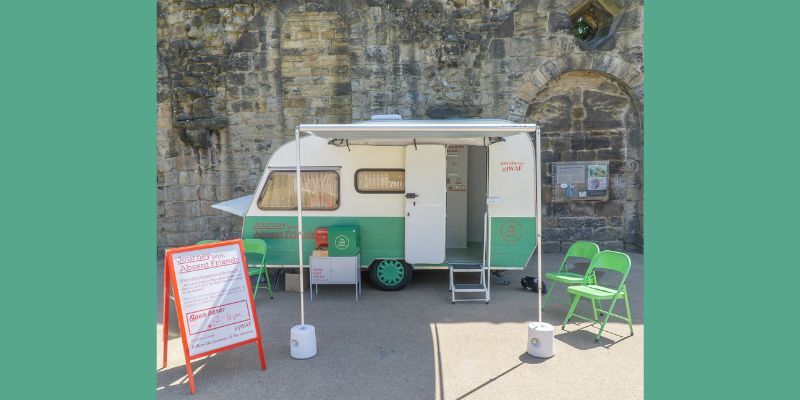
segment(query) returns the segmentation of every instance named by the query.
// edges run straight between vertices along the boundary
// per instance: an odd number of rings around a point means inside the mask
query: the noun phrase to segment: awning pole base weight
[[[527,353],[538,358],[549,358],[554,356],[554,329],[552,325],[544,322],[533,322],[528,325],[528,336]]]
[[[291,328],[290,335],[290,354],[292,358],[299,359],[307,359],[313,357],[317,354],[317,346],[316,342],[315,329],[313,325],[304,324],[302,325],[296,325]]]

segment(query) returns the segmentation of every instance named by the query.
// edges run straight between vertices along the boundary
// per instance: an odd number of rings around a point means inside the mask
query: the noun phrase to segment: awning
[[[347,140],[349,144],[381,144],[385,145],[430,144],[446,143],[451,144],[489,144],[487,139],[535,132],[539,126],[535,124],[520,124],[505,120],[487,119],[480,119],[460,120],[407,120],[385,121],[370,121],[347,124],[303,124],[298,126],[299,132],[333,140]]]
[[[230,213],[243,217],[245,216],[248,209],[255,195],[249,195],[215,204],[210,207]]]

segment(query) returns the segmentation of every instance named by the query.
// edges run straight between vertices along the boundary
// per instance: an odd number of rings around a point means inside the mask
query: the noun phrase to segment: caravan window
[[[356,190],[360,193],[404,193],[405,189],[405,171],[402,169],[358,169],[355,174],[355,182]]]
[[[335,171],[301,171],[302,197],[302,203],[303,209],[316,210],[336,210],[339,205],[339,174]],[[269,176],[264,189],[259,198],[258,207],[263,210],[272,209],[297,209],[296,186],[296,176],[295,171],[272,171]]]

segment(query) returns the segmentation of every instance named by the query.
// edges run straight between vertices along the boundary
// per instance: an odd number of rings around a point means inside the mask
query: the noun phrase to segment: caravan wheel
[[[376,260],[370,268],[369,273],[370,279],[375,286],[382,290],[391,291],[399,290],[405,287],[412,278],[413,269],[410,265],[400,260],[389,259],[383,260]]]

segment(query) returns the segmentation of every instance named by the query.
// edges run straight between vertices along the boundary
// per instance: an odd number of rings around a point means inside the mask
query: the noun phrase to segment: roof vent
[[[383,115],[373,115],[371,118],[372,121],[389,121],[400,120],[402,119],[400,115],[396,114],[385,114]]]

